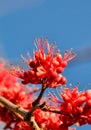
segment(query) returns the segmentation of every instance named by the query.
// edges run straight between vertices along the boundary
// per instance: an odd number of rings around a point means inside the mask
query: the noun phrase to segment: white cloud
[[[45,0],[0,0],[0,16],[2,16],[6,15],[10,13],[16,12],[16,11],[25,9],[26,8],[31,8],[35,6],[40,4],[40,3],[44,1]]]

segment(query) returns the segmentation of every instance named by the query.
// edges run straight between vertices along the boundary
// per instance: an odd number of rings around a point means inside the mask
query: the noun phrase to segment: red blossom
[[[1,78],[0,86],[0,95],[5,97],[7,99],[15,104],[20,106],[24,108],[25,109],[30,110],[31,108],[31,104],[32,102],[31,97],[31,93],[26,92],[24,88],[23,89],[23,85],[17,82],[17,78],[11,75],[7,69],[2,66],[1,65],[0,74],[0,80]],[[53,130],[57,129],[58,130],[68,130],[68,129],[67,125],[66,127],[61,126],[62,123],[60,119],[58,114],[47,112],[45,112],[39,109],[38,109],[34,111],[34,114],[36,121],[41,128],[48,130],[50,129]],[[0,120],[4,122],[5,122],[6,125],[4,129],[10,128],[8,129],[13,130],[24,130],[26,129],[31,130],[30,125],[29,126],[26,122],[22,121],[19,119],[13,114],[5,108],[0,107]]]
[[[53,113],[49,112],[45,112],[40,109],[37,109],[37,111],[36,109],[34,113],[35,119],[39,125],[43,130],[45,129],[46,130],[68,130],[68,126],[64,125],[63,124],[63,123],[60,119],[60,115],[58,114]]]
[[[70,126],[76,123],[80,125],[82,125],[87,124],[85,123],[91,124],[91,90],[88,90],[84,92],[79,91],[77,87],[72,88],[74,89],[67,88],[63,88],[63,92],[61,92],[61,94],[63,101],[60,102],[61,106],[60,104],[60,110],[62,114],[63,115],[60,115],[61,122],[62,120],[64,123],[65,124],[69,126]]]
[[[32,129],[29,124],[23,121],[20,121],[16,123],[14,129],[12,130],[32,130]]]
[[[26,92],[26,91],[21,83],[18,83],[18,79],[10,74],[9,70],[8,69],[4,67],[4,64],[0,64],[0,96],[3,96],[4,97],[13,103],[24,108],[24,109],[29,110],[32,106],[32,96],[31,98],[32,93],[28,92]],[[14,123],[16,123],[19,119],[13,114],[5,108],[1,107],[0,108],[0,120],[4,122],[5,122],[6,126],[5,125],[5,129],[8,128],[12,130],[11,124],[12,125]]]
[[[46,84],[46,87],[53,88],[55,88],[66,83],[66,79],[62,74],[69,61],[75,57],[75,55],[76,54],[72,53],[72,50],[68,51],[67,50],[62,58],[62,56],[59,51],[60,50],[56,50],[55,46],[50,45],[48,41],[48,39],[44,40],[42,38],[38,38],[36,42],[37,43],[36,47],[36,51],[34,52],[34,56],[33,60],[30,56],[28,60],[24,59],[26,63],[27,63],[29,67],[28,71],[21,69],[14,68],[12,71],[15,75],[22,79],[22,84],[20,83],[19,83],[17,78],[12,75],[10,71],[6,68],[4,66],[5,63],[0,63],[0,96],[4,97],[13,103],[25,109],[25,110],[29,110],[33,109],[33,104],[31,103],[35,103],[33,97],[32,93],[33,95],[34,91],[30,92],[28,90],[28,93],[24,87],[26,88],[23,84],[32,83],[33,84]],[[52,98],[53,103],[57,103],[57,105],[52,106],[53,104],[49,102],[46,104],[50,105],[46,111],[40,110],[39,106],[35,107],[34,111],[32,113],[36,122],[40,128],[42,130],[75,130],[75,128],[71,128],[69,127],[75,124],[79,126],[89,123],[91,126],[91,90],[81,91],[79,91],[77,86],[73,88],[62,88],[62,90],[60,94],[61,96],[61,100],[59,99],[55,96],[51,96]],[[32,129],[28,123],[24,120],[20,119],[15,115],[3,106],[2,107],[2,102],[0,105],[0,120],[4,122],[5,122],[6,125],[4,129],[17,130],[32,130]],[[51,108],[53,108],[52,107],[57,110],[53,112]],[[41,106],[44,104],[37,104]],[[41,101],[44,101],[43,97]],[[58,114],[57,112],[58,109]]]
[[[46,86],[51,88],[55,88],[66,83],[66,79],[62,74],[62,73],[64,70],[64,69],[67,65],[68,61],[69,61],[75,57],[75,54],[70,50],[71,51],[66,51],[63,58],[59,51],[60,50],[56,50],[56,47],[49,44],[48,39],[44,40],[41,38],[40,38],[36,40],[37,45],[36,46],[37,49],[36,50],[34,53],[34,57],[33,59],[29,57],[29,59],[28,60],[24,59],[27,63],[30,68],[28,71],[20,70],[22,69],[18,70],[17,69],[17,68],[12,70],[14,74],[15,74],[20,78],[22,79],[22,83],[25,84],[29,83],[36,84],[42,84],[42,82],[45,82]]]

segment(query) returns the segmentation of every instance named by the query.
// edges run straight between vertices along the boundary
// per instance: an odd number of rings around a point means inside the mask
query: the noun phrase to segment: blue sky
[[[19,62],[21,54],[26,55],[27,52],[31,52],[29,53],[32,54],[32,50],[34,46],[33,43],[34,38],[37,37],[37,38],[42,36],[42,37],[46,38],[47,35],[48,37],[50,42],[52,42],[56,41],[58,49],[59,47],[62,52],[71,48],[72,48],[77,52],[81,51],[85,48],[87,47],[91,47],[91,0],[14,0],[16,1],[8,0],[0,0],[0,55],[5,57],[9,59],[13,62],[17,61]],[[79,89],[83,90],[87,88],[91,88],[91,86],[87,86],[88,83],[91,83],[91,59],[88,60],[78,64],[73,63],[73,64],[68,66],[64,73],[68,80],[68,84],[71,83],[74,85],[76,85],[78,81],[80,82]],[[81,127],[77,128],[78,130],[83,129],[89,129],[91,128],[87,126],[85,127]],[[87,56],[91,57],[91,53]]]

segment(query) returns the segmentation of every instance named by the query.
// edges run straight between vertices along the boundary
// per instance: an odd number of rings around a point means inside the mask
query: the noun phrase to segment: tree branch
[[[30,127],[31,126],[33,130],[40,130],[40,129],[35,120],[34,119],[34,118],[31,114],[31,118],[30,116],[29,120],[26,118],[29,111],[27,111],[22,108],[21,107],[14,104],[5,98],[1,96],[0,97],[0,106],[3,107],[7,108],[8,111],[9,109],[9,111],[14,113],[16,116],[22,120],[26,121],[29,125],[30,123]]]
[[[34,107],[39,104],[40,101],[43,95],[46,88],[46,85],[44,84],[42,84],[42,86],[39,96],[37,98],[32,104]]]

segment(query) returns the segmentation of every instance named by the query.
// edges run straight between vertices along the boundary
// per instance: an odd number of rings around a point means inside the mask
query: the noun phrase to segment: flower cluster
[[[32,93],[28,92],[27,93],[23,87],[23,85],[17,82],[17,78],[15,77],[10,74],[9,70],[4,67],[4,64],[0,64],[0,96],[2,96],[4,97],[13,103],[24,108],[24,109],[29,110],[31,109],[33,100],[32,101],[33,96]],[[68,126],[66,126],[66,127],[62,125],[62,120],[60,120],[60,115],[55,113],[42,111],[41,109],[36,109],[33,114],[34,114],[35,119],[38,124],[39,125],[41,129],[50,130],[56,130],[54,129],[61,130],[68,130]],[[1,107],[0,108],[0,120],[4,122],[5,122],[6,125],[4,129],[8,129],[7,128],[11,130],[31,130],[31,129],[30,125],[26,122],[21,120],[7,109],[4,107],[5,108]]]
[[[18,105],[18,103],[20,107],[21,106],[26,109],[32,108],[31,107],[31,103],[27,101],[29,100],[30,101],[32,101],[32,97],[31,97],[30,93],[26,93],[26,91],[24,87],[25,86],[20,83],[18,83],[18,79],[10,74],[9,70],[5,68],[4,67],[3,65],[1,69],[0,67],[0,96],[2,96],[9,100],[10,101]]]
[[[38,109],[34,112],[35,118],[35,119],[40,127],[41,128],[44,130],[68,130],[68,126],[64,126],[66,125],[63,126],[63,123],[60,119],[60,115],[58,114],[57,114],[50,112],[45,112],[39,109]]]
[[[61,94],[63,101],[60,102],[61,106],[60,105],[60,110],[62,113],[62,115],[60,115],[60,119],[63,121],[64,125],[70,126],[76,123],[76,124],[80,126],[89,123],[87,124],[91,124],[91,90],[88,90],[84,92],[78,91],[78,88],[76,87],[72,88],[74,89],[64,88],[62,93]]]
[[[30,58],[27,60],[24,59],[27,63],[30,69],[27,72],[23,70],[19,70],[19,72],[17,69],[13,70],[14,75],[15,74],[23,80],[22,83],[25,84],[29,83],[36,84],[43,84],[41,83],[45,82],[46,86],[51,88],[55,88],[66,83],[66,79],[62,74],[62,73],[64,70],[64,69],[67,65],[68,61],[69,61],[75,57],[75,54],[70,50],[71,51],[66,51],[63,58],[58,49],[57,51],[55,45],[53,46],[49,44],[48,39],[44,40],[41,38],[40,38],[36,40],[37,45],[36,46],[37,49],[36,50],[34,53],[34,59]]]
[[[27,123],[23,121],[18,121],[15,125],[14,129],[12,130],[31,130],[33,129],[29,127],[31,126]]]
[[[32,130],[32,126],[33,126],[35,121],[36,126],[42,130],[75,130],[75,128],[71,128],[69,127],[75,124],[76,124],[80,126],[88,123],[89,124],[91,125],[91,90],[81,91],[79,91],[77,86],[73,88],[69,88],[63,87],[61,90],[60,96],[61,98],[59,99],[55,96],[52,95],[51,100],[46,100],[47,98],[42,97],[46,87],[53,88],[57,88],[57,87],[66,83],[66,79],[62,74],[69,61],[75,57],[75,55],[72,51],[72,50],[68,51],[67,50],[62,58],[62,55],[61,55],[59,50],[56,50],[56,47],[49,44],[48,39],[44,40],[40,38],[36,40],[36,49],[34,53],[34,58],[23,59],[27,64],[29,66],[29,70],[25,71],[24,69],[20,69],[14,68],[11,70],[5,67],[6,62],[0,62],[0,121],[4,121],[6,125],[4,129],[17,130]],[[27,83],[36,84],[42,84],[42,86],[38,96],[35,98],[33,94],[38,91],[36,87],[35,92],[31,86],[32,89],[31,92],[28,85],[27,87],[23,84],[29,84]],[[15,105],[19,111],[18,107],[22,109],[23,111],[23,115],[22,113],[23,118],[19,118],[18,114],[21,114],[16,111],[14,113],[7,109],[10,107],[8,101],[12,102],[14,107]],[[18,82],[18,80],[14,75],[16,75],[18,77],[22,79],[22,83]],[[7,99],[9,100],[3,103],[2,104],[2,98]],[[34,123],[30,118],[33,117],[34,121]],[[54,103],[58,104],[56,105],[52,104]],[[11,72],[14,74],[13,76]],[[50,101],[52,101],[51,103],[50,105]],[[33,125],[29,126],[31,125],[29,124],[33,124]],[[7,105],[8,107],[4,106]]]
[[[25,108],[23,109],[29,110],[31,108],[32,104],[31,105],[32,101],[32,97],[30,96],[32,96],[29,92],[27,93],[23,87],[23,85],[19,83],[18,82],[17,78],[11,75],[8,69],[5,68],[3,63],[1,64],[0,65],[0,96],[3,96],[4,97],[13,103],[19,106]],[[5,108],[1,107],[0,108],[0,120],[6,123],[6,124],[5,128],[9,128],[12,129],[11,125],[13,124],[11,123],[15,123],[15,125],[18,120],[19,122],[19,119],[13,114]]]

